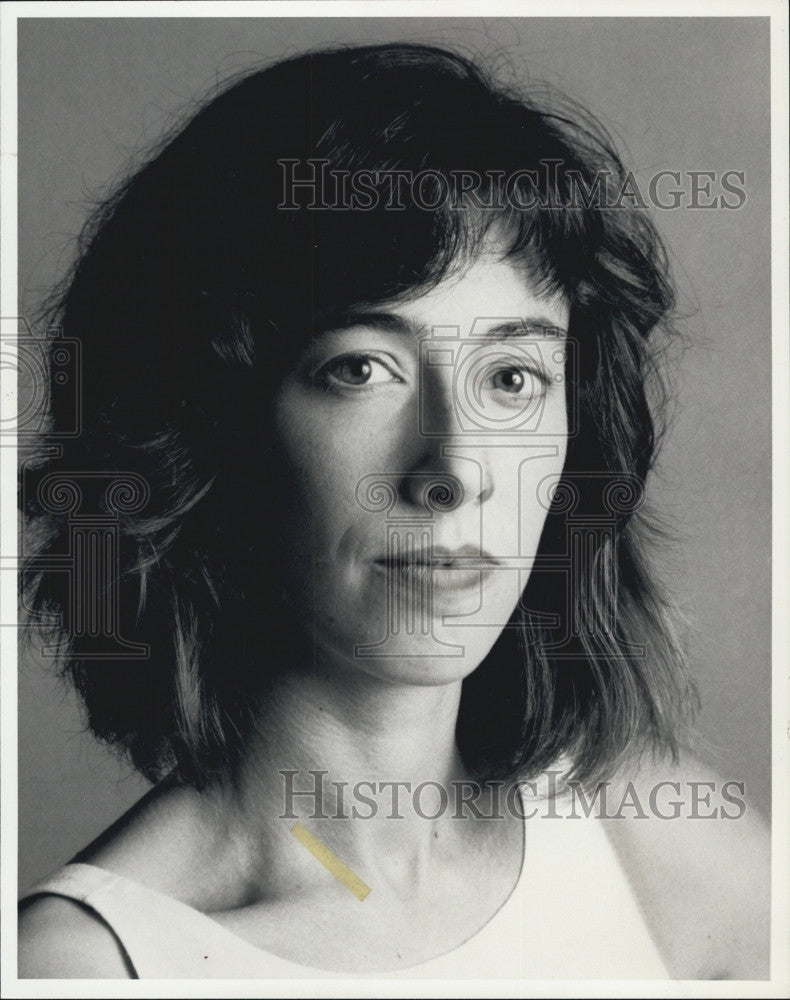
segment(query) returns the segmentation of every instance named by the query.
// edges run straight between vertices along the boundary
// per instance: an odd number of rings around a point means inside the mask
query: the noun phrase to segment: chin
[[[449,575],[435,587],[415,587],[411,577],[407,586],[388,588],[376,577],[365,581],[364,587],[358,580],[335,580],[316,591],[323,597],[302,620],[315,622],[313,648],[321,651],[324,662],[344,671],[349,669],[396,683],[424,686],[447,684],[463,680],[482,663],[500,636],[511,615],[519,595],[515,588],[519,577],[499,575],[484,588],[475,580],[472,585],[455,589],[450,584],[454,578]]]
[[[482,663],[501,634],[501,627],[485,626],[464,627],[456,625],[445,626],[438,620],[428,633],[409,633],[391,634],[378,640],[371,636],[371,641],[359,642],[348,636],[338,637],[331,643],[329,655],[331,660],[342,658],[344,665],[389,682],[417,686],[434,686],[460,682],[470,674]]]

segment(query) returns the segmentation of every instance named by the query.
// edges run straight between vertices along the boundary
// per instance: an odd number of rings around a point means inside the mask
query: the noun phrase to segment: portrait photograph
[[[785,996],[788,986],[787,500],[787,9],[775,2],[697,5],[404,3],[6,4],[2,14],[2,512],[3,994],[10,996],[672,996]]]

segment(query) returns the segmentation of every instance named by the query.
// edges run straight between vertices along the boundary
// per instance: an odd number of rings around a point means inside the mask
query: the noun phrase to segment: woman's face
[[[275,502],[285,592],[318,658],[333,669],[363,671],[395,682],[438,685],[463,678],[482,662],[514,610],[525,585],[545,520],[549,484],[563,471],[567,435],[565,361],[568,307],[564,299],[539,295],[522,267],[488,251],[465,271],[408,302],[385,303],[352,311],[349,325],[320,334],[282,384],[275,401],[275,436],[284,467]]]

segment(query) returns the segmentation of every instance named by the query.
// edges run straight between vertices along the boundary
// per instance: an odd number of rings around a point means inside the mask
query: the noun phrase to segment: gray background
[[[498,66],[516,65],[522,83],[549,83],[583,101],[610,129],[643,188],[657,170],[745,170],[747,202],[740,211],[680,209],[653,213],[671,251],[690,348],[682,359],[674,423],[653,488],[654,500],[678,534],[678,543],[661,557],[665,578],[691,619],[690,654],[705,704],[699,723],[702,757],[725,778],[745,781],[749,806],[768,812],[770,788],[770,268],[768,20],[763,19],[529,19],[29,19],[19,23],[20,156],[19,163],[20,307],[30,314],[73,258],[74,240],[92,201],[123,175],[129,164],[221,79],[260,63],[331,42],[410,40],[449,44]],[[66,861],[147,789],[148,785],[83,736],[75,699],[51,678],[47,664],[28,659],[20,664],[20,888]]]

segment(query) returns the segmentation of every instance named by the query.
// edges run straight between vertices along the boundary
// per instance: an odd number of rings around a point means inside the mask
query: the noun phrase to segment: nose
[[[485,450],[474,448],[475,438],[461,425],[453,394],[453,380],[435,372],[428,372],[422,389],[417,427],[407,451],[409,459],[401,480],[401,495],[409,504],[428,508],[433,511],[454,509],[464,505],[482,505],[493,495],[494,486]]]

